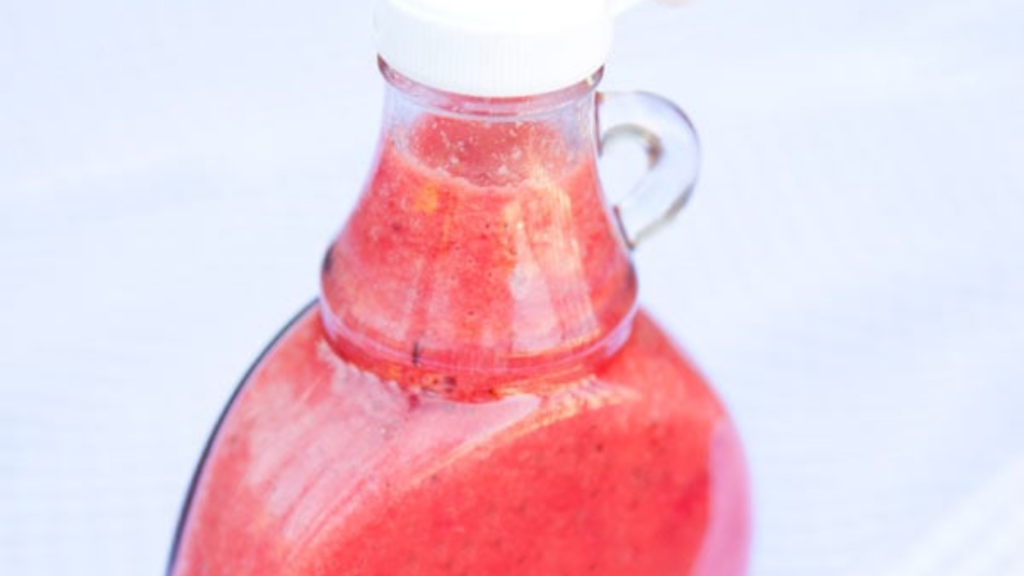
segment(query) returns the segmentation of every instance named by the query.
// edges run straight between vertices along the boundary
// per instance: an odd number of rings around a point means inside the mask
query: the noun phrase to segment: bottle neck
[[[624,343],[635,308],[636,284],[627,249],[602,194],[597,174],[594,78],[557,93],[518,99],[467,98],[435,91],[409,81],[382,65],[388,85],[383,131],[375,165],[359,203],[328,252],[323,271],[321,309],[328,338],[340,354],[390,380],[458,398],[484,398],[541,386],[591,369]]]
[[[415,159],[425,167],[478,186],[515,187],[539,178],[560,179],[566,169],[571,170],[596,157],[598,146],[595,107],[595,90],[601,75],[600,71],[578,84],[556,92],[518,98],[483,98],[447,93],[417,83],[403,76],[380,60],[381,73],[387,81],[384,120],[382,128],[382,144],[391,146]]]

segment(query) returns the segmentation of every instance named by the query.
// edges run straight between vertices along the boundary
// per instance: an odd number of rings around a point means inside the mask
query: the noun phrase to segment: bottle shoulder
[[[325,329],[321,309],[313,305],[302,312],[289,328],[281,333],[250,371],[240,393],[243,397],[260,395],[263,390],[290,390],[304,399],[303,405],[316,401],[359,409],[361,397],[371,398],[373,404],[406,405],[407,410],[414,412],[426,403],[470,409],[475,406],[485,411],[488,406],[512,399],[529,398],[538,404],[558,404],[565,397],[617,397],[616,403],[647,404],[649,398],[717,413],[724,411],[713,390],[693,362],[645,310],[639,309],[623,329],[623,342],[602,362],[585,366],[583,370],[557,372],[551,375],[537,374],[537,379],[545,382],[538,387],[509,385],[507,391],[480,398],[466,399],[434,390],[425,390],[410,386],[394,377],[398,373],[376,365],[370,369],[346,357],[332,345]],[[607,402],[594,400],[595,406],[607,406]]]

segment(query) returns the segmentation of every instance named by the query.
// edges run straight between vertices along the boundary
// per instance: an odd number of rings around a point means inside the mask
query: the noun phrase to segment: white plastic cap
[[[603,65],[610,49],[614,14],[641,0],[377,0],[375,16],[375,36],[379,54],[390,67],[416,82],[444,91],[482,97],[505,97],[534,95],[565,88],[586,79]]]

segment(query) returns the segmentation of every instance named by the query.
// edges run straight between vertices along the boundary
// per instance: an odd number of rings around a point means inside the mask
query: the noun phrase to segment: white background
[[[1024,5],[1016,0],[701,0],[679,10],[646,5],[623,17],[603,86],[657,91],[682,103],[702,130],[705,174],[697,196],[674,226],[637,252],[644,300],[697,359],[725,397],[743,429],[753,469],[757,522],[754,576],[1024,574],[1024,197]],[[375,144],[382,88],[370,38],[370,0],[0,1],[0,575],[160,575],[183,496],[206,436],[239,377],[276,330],[315,293],[321,251],[354,203]]]

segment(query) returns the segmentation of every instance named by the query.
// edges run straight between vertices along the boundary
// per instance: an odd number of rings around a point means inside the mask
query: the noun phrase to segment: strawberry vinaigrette
[[[168,572],[173,576],[497,576],[741,576],[745,571],[749,538],[748,493],[743,455],[734,424],[699,372],[636,302],[637,285],[624,234],[603,195],[597,174],[596,76],[567,89],[536,97],[513,99],[464,98],[426,88],[383,66],[388,85],[384,131],[373,170],[358,204],[324,258],[320,300],[293,320],[251,369],[219,424],[195,479]]]

